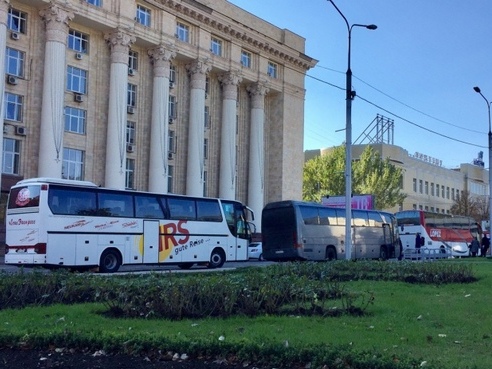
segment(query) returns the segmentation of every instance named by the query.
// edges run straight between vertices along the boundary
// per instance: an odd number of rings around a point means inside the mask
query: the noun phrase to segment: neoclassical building
[[[48,177],[89,180],[106,187],[238,199],[255,210],[258,220],[265,202],[283,199],[301,199],[302,189],[305,73],[318,62],[305,54],[305,39],[285,29],[278,28],[224,0],[0,0],[0,68],[5,77],[0,83],[3,94],[3,136],[2,191],[4,195],[16,180],[32,177]]]

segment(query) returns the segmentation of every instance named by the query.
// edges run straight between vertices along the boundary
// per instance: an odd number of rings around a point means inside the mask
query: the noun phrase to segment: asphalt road
[[[183,270],[174,265],[134,265],[122,266],[116,274],[114,275],[126,273],[141,273],[160,272],[164,273],[175,272],[179,272],[183,273],[190,272],[206,272],[228,270],[253,266],[258,267],[270,265],[273,262],[253,260],[252,259],[248,261],[238,262],[226,262],[222,268],[216,269],[210,269],[205,266],[194,266],[188,270]],[[22,270],[29,272],[35,269],[27,267],[21,268],[10,265],[5,265],[3,254],[0,258],[0,273],[4,272],[11,273],[16,273]],[[40,268],[35,268],[47,273],[51,272],[49,270]]]

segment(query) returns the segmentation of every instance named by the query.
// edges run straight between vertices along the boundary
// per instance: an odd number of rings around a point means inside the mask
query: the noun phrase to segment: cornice
[[[159,8],[165,7],[185,17],[190,18],[202,24],[215,30],[215,34],[230,37],[238,40],[254,49],[262,51],[284,62],[306,70],[314,67],[317,61],[300,52],[293,52],[286,46],[280,47],[282,44],[278,41],[272,39],[270,43],[261,38],[268,38],[268,36],[263,35],[258,32],[253,30],[249,31],[246,25],[239,23],[234,25],[228,23],[214,15],[215,10],[192,0],[158,0],[148,0],[148,2]],[[194,2],[196,6],[192,5]]]

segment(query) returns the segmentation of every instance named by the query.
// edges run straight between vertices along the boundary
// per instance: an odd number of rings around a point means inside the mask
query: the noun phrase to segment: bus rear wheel
[[[333,247],[327,247],[326,252],[325,259],[329,261],[336,260],[337,260],[337,256],[336,251]]]
[[[386,246],[381,246],[380,251],[380,259],[383,260],[387,260],[388,258],[388,252]]]
[[[99,268],[100,273],[113,273],[117,271],[121,265],[121,260],[120,255],[118,251],[114,249],[108,249],[103,252],[100,259]]]
[[[208,266],[211,269],[218,268],[222,267],[225,262],[225,255],[222,249],[214,249],[212,252]]]

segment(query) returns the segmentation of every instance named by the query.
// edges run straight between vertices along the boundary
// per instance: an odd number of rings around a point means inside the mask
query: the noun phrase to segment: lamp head
[[[481,93],[481,91],[479,87],[477,86],[472,88],[474,89],[474,91],[478,93]]]
[[[366,28],[370,30],[375,30],[377,29],[377,25],[373,24],[369,24],[371,25],[367,25]]]

